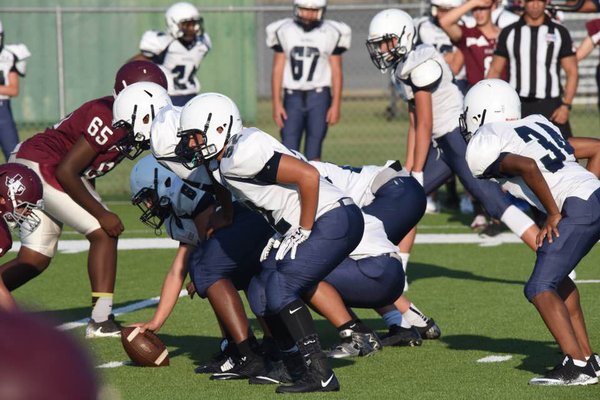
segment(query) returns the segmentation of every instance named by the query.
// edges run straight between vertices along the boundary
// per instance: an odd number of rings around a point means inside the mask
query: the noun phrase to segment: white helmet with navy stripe
[[[168,31],[176,39],[183,37],[184,35],[181,24],[185,22],[194,22],[195,24],[194,29],[197,34],[202,34],[203,28],[203,20],[198,10],[193,4],[185,2],[178,2],[168,8],[165,14],[165,19]]]
[[[193,98],[183,107],[180,118],[180,124],[178,136],[182,137],[183,143],[188,145],[179,147],[189,147],[190,143],[196,143],[190,148],[204,160],[212,159],[223,149],[231,136],[240,132],[243,128],[240,113],[235,103],[227,96],[217,93],[204,93]],[[197,142],[197,135],[201,135],[203,143]]]
[[[416,39],[416,33],[412,17],[404,11],[399,9],[387,9],[380,12],[374,16],[370,23],[366,45],[373,62],[380,70],[384,71],[391,67],[404,58],[414,47]]]
[[[460,122],[461,132],[468,142],[474,133],[483,125],[491,122],[512,121],[517,120],[521,118],[521,101],[516,91],[505,81],[498,79],[484,79],[476,84],[469,90],[464,99],[464,112],[460,118]]]

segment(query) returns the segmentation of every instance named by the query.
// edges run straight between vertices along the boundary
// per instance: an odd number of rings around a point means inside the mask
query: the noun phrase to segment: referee
[[[504,28],[499,35],[497,46],[486,78],[500,78],[508,62],[509,70],[509,82],[521,97],[523,117],[534,114],[542,114],[556,124],[565,138],[572,136],[569,120],[569,112],[577,88],[578,76],[577,63],[570,34],[565,27],[553,21],[545,13],[546,1],[538,0],[525,0],[524,13],[520,20]],[[560,66],[564,69],[566,76],[564,91],[560,80]]]

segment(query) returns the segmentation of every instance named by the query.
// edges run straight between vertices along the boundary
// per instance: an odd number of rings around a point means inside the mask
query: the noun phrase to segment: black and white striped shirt
[[[547,15],[542,25],[536,27],[528,26],[523,18],[503,29],[498,38],[495,54],[507,58],[509,67],[509,82],[522,98],[539,99],[557,98],[562,95],[563,90],[560,80],[560,60],[565,57],[574,55],[573,43],[568,31],[564,26],[552,21]]]

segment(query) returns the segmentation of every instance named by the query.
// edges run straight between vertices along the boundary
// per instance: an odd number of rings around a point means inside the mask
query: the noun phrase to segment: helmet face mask
[[[174,189],[171,188],[176,178],[173,172],[160,165],[152,155],[149,155],[144,157],[136,163],[131,172],[130,181],[131,196],[132,204],[137,206],[141,211],[140,221],[155,230],[157,234],[161,234],[160,229],[164,222],[173,212],[170,196]]]
[[[41,181],[35,172],[22,164],[8,163],[0,166],[0,196],[2,199],[0,206],[0,212],[7,225],[13,230],[20,229],[22,234],[29,234],[35,230],[39,225],[41,221],[39,217],[32,211],[43,209],[43,189]]]
[[[123,90],[115,100],[113,107],[113,128],[123,128],[128,132],[117,144],[118,149],[126,158],[133,159],[140,155],[142,151],[150,149],[150,131],[153,120],[161,109],[171,104],[171,100],[164,88],[152,82],[139,82],[129,86]]]
[[[380,12],[374,16],[370,23],[368,37],[366,43],[367,48],[373,63],[377,68],[383,72],[404,60],[407,55],[413,50],[415,41],[415,29],[412,18],[408,13],[398,9],[388,9]]]
[[[176,39],[184,38],[186,36],[196,36],[203,33],[203,19],[200,15],[198,9],[192,4],[185,2],[180,2],[174,4],[168,8],[165,14],[165,20],[168,32]]]
[[[476,84],[469,90],[464,99],[464,111],[459,118],[459,122],[461,133],[467,142],[468,142],[480,127],[486,124],[494,122],[502,122],[515,121],[521,119],[521,104],[519,96],[513,88],[505,81],[498,79],[484,79]]]
[[[237,107],[233,101],[226,96],[216,93],[206,93],[197,96],[185,105],[182,111],[180,121],[180,128],[178,135],[181,139],[176,151],[177,156],[188,160],[186,167],[193,168],[201,163],[212,159],[219,155],[228,143],[231,136],[242,130],[241,116]]]

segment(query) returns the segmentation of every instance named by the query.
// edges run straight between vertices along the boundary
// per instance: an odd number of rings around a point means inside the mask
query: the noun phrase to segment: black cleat
[[[199,366],[194,369],[195,373],[200,374],[209,374],[223,372],[232,368],[235,364],[235,362],[240,356],[235,343],[231,342],[224,338],[220,344],[220,351],[216,353],[205,363]]]
[[[419,333],[422,339],[431,340],[439,339],[441,335],[441,331],[439,327],[434,320],[430,318],[427,323],[425,327],[415,327]]]
[[[254,376],[249,378],[249,384],[279,384],[292,383],[293,380],[282,360],[270,362],[265,374]]]
[[[310,357],[308,368],[301,378],[290,385],[284,385],[277,387],[276,392],[279,393],[296,393],[319,392],[339,391],[340,387],[339,383],[333,371],[328,364],[327,357],[322,353],[315,354]]]
[[[596,374],[596,376],[600,377],[600,357],[597,353],[593,353],[590,358],[589,361],[591,364]]]
[[[264,357],[256,355],[257,356],[245,356],[235,360],[233,367],[224,371],[215,373],[209,378],[212,380],[222,380],[245,379],[256,376],[267,374],[267,366]]]
[[[102,322],[96,322],[90,318],[86,327],[85,337],[89,339],[90,338],[115,337],[120,337],[122,328],[119,322],[115,321],[115,317],[112,313],[108,317],[108,319]]]
[[[413,347],[422,345],[422,339],[417,328],[413,327],[409,328],[404,328],[398,325],[392,325],[386,335],[381,336],[381,343],[385,346],[404,346]]]
[[[543,376],[534,378],[529,381],[529,385],[552,385],[556,386],[589,385],[598,383],[598,378],[590,361],[583,367],[579,367],[575,365],[572,358],[568,355],[564,358],[563,362],[547,373]]]

